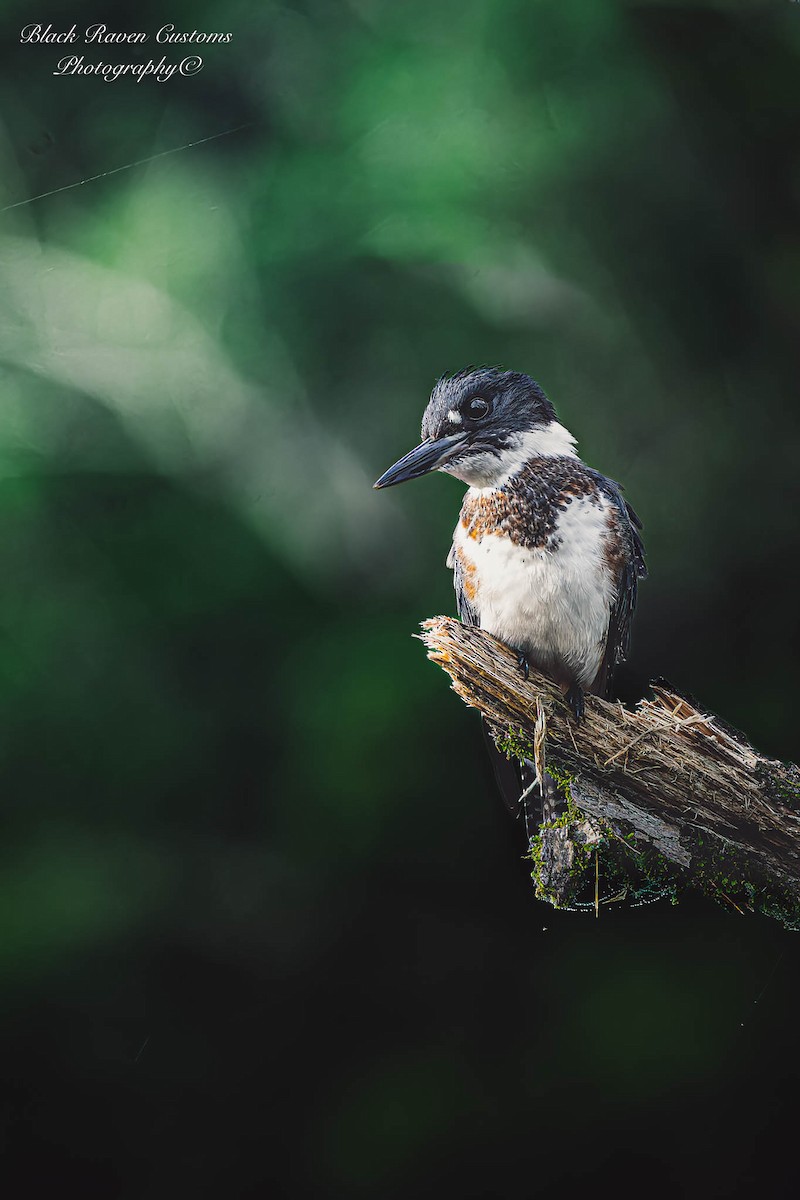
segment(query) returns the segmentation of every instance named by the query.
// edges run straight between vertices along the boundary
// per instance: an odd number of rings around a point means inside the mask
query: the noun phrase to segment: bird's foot
[[[566,700],[572,710],[576,723],[579,725],[585,713],[584,695],[582,690],[577,684],[573,683],[568,690],[566,694]]]
[[[530,665],[527,655],[521,651],[517,651],[517,663],[523,674],[525,681],[528,681]]]

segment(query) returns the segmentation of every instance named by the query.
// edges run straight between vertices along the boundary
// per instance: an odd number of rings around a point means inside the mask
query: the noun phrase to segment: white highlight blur
[[[139,232],[133,245],[119,251],[130,260],[116,269],[29,237],[0,237],[0,359],[7,365],[0,430],[0,475],[13,470],[20,452],[77,469],[125,469],[112,434],[85,436],[98,425],[87,411],[88,396],[109,409],[154,468],[201,492],[218,495],[304,573],[319,580],[365,570],[365,564],[380,562],[388,578],[393,564],[385,562],[386,545],[401,545],[408,537],[393,501],[370,505],[372,478],[350,448],[330,429],[321,426],[305,400],[302,382],[279,338],[264,331],[264,353],[272,383],[268,389],[242,377],[226,354],[218,334],[232,286],[211,287],[197,296],[198,317],[167,293],[175,269],[161,238],[147,243]],[[217,236],[201,240],[229,261],[237,253],[231,216],[209,206],[209,225],[216,223]],[[56,385],[52,394],[37,388],[26,372]],[[142,204],[153,204],[152,189],[140,195]],[[240,279],[243,267],[237,262],[230,279]],[[203,278],[221,280],[203,264]],[[140,276],[165,280],[162,288]]]

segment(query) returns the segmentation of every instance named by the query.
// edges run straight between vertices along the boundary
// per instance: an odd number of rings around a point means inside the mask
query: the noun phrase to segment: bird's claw
[[[584,716],[585,710],[584,695],[582,689],[576,684],[572,684],[566,694],[566,700],[572,710],[576,723],[579,724]]]
[[[523,673],[524,680],[527,681],[529,677],[530,664],[526,654],[521,651],[517,653],[517,664]]]

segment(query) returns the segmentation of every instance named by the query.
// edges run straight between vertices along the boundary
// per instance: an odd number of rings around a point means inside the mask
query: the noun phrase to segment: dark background
[[[511,0],[136,4],[107,16],[79,0],[46,9],[6,2],[1,66],[0,208],[243,125],[243,130],[0,213],[0,790],[4,812],[0,873],[4,1169],[31,1197],[73,1190],[83,1197],[517,1195],[735,1196],[796,1186],[798,935],[700,899],[601,909],[601,919],[554,911],[534,899],[519,835],[495,795],[475,716],[462,707],[412,636],[421,618],[454,609],[446,557],[460,486],[442,476],[379,495],[370,482],[415,442],[427,393],[440,372],[487,361],[530,372],[546,387],[589,462],[623,482],[645,525],[649,567],[622,692],[631,699],[658,673],[701,698],[772,755],[797,761],[798,352],[800,4],[669,4]],[[201,48],[203,71],[165,83],[52,76],[62,48],[18,44],[29,21],[150,32],[146,46],[78,46],[86,61],[178,60],[193,49],[154,45],[159,26],[234,33],[231,44]]]

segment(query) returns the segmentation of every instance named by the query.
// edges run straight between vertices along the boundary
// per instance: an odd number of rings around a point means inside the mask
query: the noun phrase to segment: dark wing
[[[647,577],[643,543],[640,533],[642,526],[638,516],[622,495],[621,486],[614,481],[597,474],[596,479],[602,491],[615,505],[622,544],[617,579],[616,599],[610,615],[605,651],[600,669],[591,690],[598,695],[608,698],[615,666],[626,657],[630,646],[630,632],[637,599],[638,581]]]
[[[457,610],[459,618],[464,625],[479,626],[479,619],[477,611],[467,597],[464,584],[464,572],[462,564],[453,545],[446,560],[446,565],[453,570]]]

